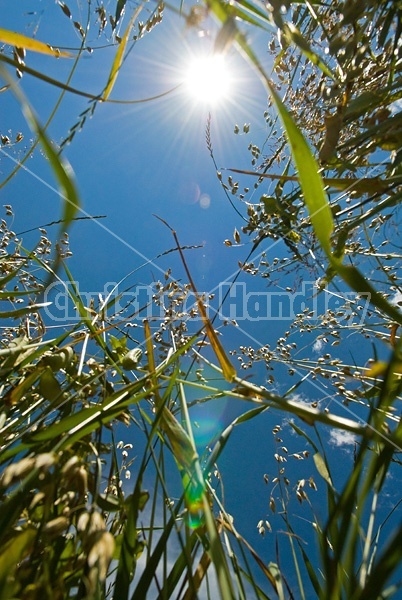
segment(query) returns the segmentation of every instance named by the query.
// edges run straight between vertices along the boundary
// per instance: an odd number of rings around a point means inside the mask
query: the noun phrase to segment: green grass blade
[[[142,484],[143,472],[145,467],[143,462],[141,466],[139,474],[136,481],[134,492],[126,501],[127,507],[127,518],[125,524],[122,544],[114,587],[114,598],[117,600],[126,600],[129,596],[129,589],[135,573],[137,558],[138,535],[137,528],[137,523],[139,512],[144,508],[144,504],[147,498],[142,490]]]
[[[324,188],[323,182],[319,172],[320,168],[307,142],[280,98],[274,87],[245,38],[239,32],[236,37],[236,41],[251,63],[257,71],[272,97],[285,129],[292,155],[298,174],[300,185],[315,233],[332,266],[335,270],[350,287],[359,293],[368,293],[371,303],[398,323],[402,325],[402,315],[398,310],[385,300],[383,296],[375,290],[355,267],[343,265],[341,261],[332,253],[331,238],[334,226],[332,212]],[[228,15],[228,8],[223,6],[216,0],[210,0],[209,4],[215,15],[221,22],[225,22]]]
[[[328,255],[331,255],[331,245],[330,241],[334,225],[331,211],[319,172],[319,166],[310,149],[304,137],[298,128],[270,82],[268,81],[270,91],[283,124],[288,138],[296,168],[297,168],[300,185],[303,193],[304,200],[308,209],[313,227],[319,241],[322,247]]]
[[[183,548],[180,554],[174,563],[162,589],[159,594],[158,600],[162,600],[173,597],[173,593],[188,565],[188,555],[193,552],[199,542],[199,533],[193,530],[187,542],[187,546]],[[200,586],[196,586],[197,589]]]
[[[364,590],[357,596],[356,600],[362,600],[367,597],[368,590],[372,596],[369,597],[379,598],[387,581],[390,577],[400,565],[402,561],[402,546],[401,541],[402,531],[402,527],[400,526],[393,531],[392,536],[385,549],[378,560],[375,563],[369,576]]]
[[[3,545],[0,555],[0,597],[4,598],[13,596],[13,594],[9,595],[13,585],[13,574],[19,565],[31,548],[38,533],[35,527],[29,527],[19,532],[15,537],[13,537]]]
[[[205,474],[208,474],[213,468],[214,463],[217,461],[225,446],[235,426],[243,422],[245,422],[253,418],[266,410],[268,410],[268,406],[260,406],[256,408],[249,411],[238,417],[222,432],[214,446],[209,456],[207,464],[204,470]]]
[[[15,319],[25,315],[30,314],[43,308],[52,303],[49,302],[34,304],[25,307],[12,310],[8,311],[4,311],[0,312],[0,319]]]
[[[32,130],[38,137],[51,166],[59,185],[59,195],[63,203],[62,219],[63,223],[62,232],[68,227],[79,209],[81,205],[75,180],[72,168],[68,161],[59,155],[52,144],[45,131],[40,124],[26,97],[20,88],[8,74],[4,67],[0,64],[0,73],[8,82],[14,94],[20,103],[22,110],[27,121]]]

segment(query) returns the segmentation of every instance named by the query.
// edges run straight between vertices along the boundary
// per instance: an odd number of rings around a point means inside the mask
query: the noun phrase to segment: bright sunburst
[[[187,68],[185,76],[185,85],[188,93],[198,101],[210,104],[216,104],[228,97],[230,87],[231,79],[223,56],[213,54],[208,56],[196,57],[193,58]]]

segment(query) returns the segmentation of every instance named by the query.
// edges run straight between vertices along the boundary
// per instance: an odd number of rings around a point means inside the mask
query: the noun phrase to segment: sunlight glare
[[[198,101],[211,104],[216,104],[225,99],[228,95],[230,87],[230,77],[223,56],[217,54],[206,56],[193,58],[187,69],[185,80],[185,84],[187,92]]]

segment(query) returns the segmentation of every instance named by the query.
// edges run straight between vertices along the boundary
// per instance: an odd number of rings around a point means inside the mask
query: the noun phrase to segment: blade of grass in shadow
[[[193,581],[192,574],[193,563],[194,559],[191,541],[191,531],[183,522],[183,513],[179,515],[179,510],[186,501],[186,490],[184,490],[182,495],[176,503],[174,514],[179,516],[175,521],[176,538],[181,550],[187,572],[185,581],[187,580],[194,596],[196,592]],[[150,445],[150,449],[159,480],[165,499],[169,499],[169,493],[167,487],[167,483],[166,474],[164,470],[164,455],[162,446],[161,451],[162,462],[155,455],[154,448]],[[168,563],[169,565],[168,556],[169,548],[165,547],[163,554],[163,567],[164,571],[163,578],[164,586],[167,578]],[[164,503],[163,508],[163,529],[165,529],[168,522],[166,518],[168,510],[172,516],[172,507],[170,503]],[[193,532],[198,536],[198,543],[193,547],[198,549],[200,543],[200,530],[198,529]],[[177,597],[181,597],[184,582],[182,582],[181,588],[177,593]],[[169,598],[172,596],[168,595],[164,598]],[[185,538],[183,541],[183,532]],[[150,538],[148,541],[150,547]]]
[[[186,592],[183,596],[183,600],[191,600],[194,598],[194,594],[193,587],[196,593],[198,592],[204,579],[207,575],[208,569],[211,563],[211,559],[208,553],[204,551],[201,557],[194,573],[191,578],[191,586],[189,585]]]
[[[245,584],[248,580],[243,577],[246,571],[249,575],[249,580],[251,584],[251,588],[255,594],[256,599],[259,597],[258,591],[258,587],[256,583],[256,573],[250,566],[250,562],[246,552],[247,548],[245,548],[239,539],[235,536],[235,540],[240,552],[234,552],[228,533],[223,529],[223,535],[226,547],[231,563],[236,580],[238,595],[238,600],[245,600],[249,597],[251,590],[246,590]],[[218,521],[218,526],[221,530],[223,519],[233,523],[233,517],[224,510],[222,505],[219,500],[217,503],[220,508],[220,517]],[[217,496],[214,492],[213,497],[217,502]],[[240,559],[242,558],[243,562],[243,568]]]
[[[186,569],[188,569],[188,554],[193,552],[199,543],[199,533],[196,531],[192,531],[187,542],[187,546],[183,548],[180,554],[176,560],[158,596],[158,600],[162,600],[173,597],[173,593],[181,579]],[[194,574],[189,598],[194,598],[194,591],[196,594],[200,586],[206,570],[210,563],[209,555],[204,552],[200,560],[201,565],[200,569],[197,568]],[[182,596],[184,600],[187,596],[188,592]]]
[[[10,584],[14,578],[14,574],[18,567],[30,550],[37,535],[37,531],[35,527],[31,526],[21,531],[16,536],[7,541],[3,546],[0,555],[0,598],[12,597],[9,595],[10,589],[9,591]]]
[[[169,540],[175,527],[178,535],[178,540],[183,552],[183,556],[187,566],[191,571],[191,564],[188,553],[184,552],[186,545],[182,543],[177,524],[182,522],[179,516],[182,510],[182,506],[185,500],[185,490],[182,495],[175,504],[174,510],[170,509],[171,515],[168,521],[164,520],[164,525],[162,529],[164,533],[158,541],[151,554],[151,548],[152,528],[148,541],[149,552],[144,569],[135,585],[132,598],[138,597],[142,598],[146,596],[154,578],[159,564],[166,552]],[[151,424],[151,430],[147,432],[147,442],[142,464],[139,470],[142,474],[148,461],[148,457],[152,456],[158,479],[160,484],[165,498],[168,498],[168,492],[165,485],[164,475],[161,469],[160,461],[155,455],[153,447],[153,437],[158,434],[164,406],[161,406],[160,410],[156,413],[154,421]],[[126,598],[127,585],[129,582],[127,578],[123,590],[123,596],[121,585],[119,590],[115,595],[116,600],[120,600],[120,598]],[[125,560],[126,564],[130,566],[131,561],[131,569],[135,568],[135,557],[128,553]],[[130,538],[129,531],[125,531],[123,535]],[[164,440],[159,436],[159,438],[164,444]],[[161,447],[161,452],[163,457],[163,452]]]
[[[257,562],[272,585],[274,590],[278,595],[278,590],[275,581],[275,575],[271,572],[269,568],[267,569],[263,562],[254,551],[244,538],[235,530],[233,518],[226,511],[219,497],[209,483],[207,483],[210,494],[216,503],[220,511],[220,515],[217,521],[219,528],[223,528],[232,533],[238,545],[249,575],[250,580],[257,597],[258,597],[257,588],[255,584],[255,577],[250,568],[248,562],[245,551],[245,547],[251,554],[251,555]],[[243,571],[238,565],[237,556],[231,549],[230,543],[226,533],[225,535],[226,543],[232,561],[233,567],[238,577],[239,577]],[[274,566],[277,570],[277,565],[270,563],[268,567]],[[233,563],[233,556],[235,557],[234,564]],[[241,590],[243,588],[241,581]]]
[[[326,489],[327,493],[328,514],[332,514],[339,498],[339,495],[334,487],[330,473],[330,468],[325,449],[318,431],[318,427],[314,426],[315,431],[321,446],[321,453],[319,448],[307,434],[294,423],[289,423],[295,432],[306,440],[314,450],[313,460],[316,468],[321,477],[323,477],[327,487]],[[339,534],[336,521],[333,520],[328,534],[335,540]],[[317,534],[322,536],[322,531],[317,529]],[[322,542],[326,545],[326,539]]]
[[[327,594],[340,595],[344,589],[347,597],[351,597],[358,587],[358,582],[356,574],[356,558],[359,551],[362,533],[362,517],[367,500],[378,480],[378,456],[368,445],[367,440],[362,440],[352,471],[343,490],[329,515],[328,521],[325,527],[321,541],[321,554],[323,559]],[[326,543],[327,538],[331,544]],[[367,465],[367,455],[369,461]]]
[[[122,539],[121,552],[117,569],[113,598],[116,600],[125,600],[129,597],[130,587],[135,574],[137,562],[137,557],[135,552],[133,552],[133,540],[137,541],[138,535],[137,529],[138,509],[137,498],[141,491],[143,476],[150,457],[149,453],[152,449],[153,437],[158,434],[158,429],[162,415],[163,405],[160,410],[156,413],[155,418],[150,424],[152,429],[146,433],[147,437],[146,445],[138,472],[137,478],[133,494],[128,505],[128,513],[126,523],[123,530]],[[145,582],[146,578],[145,572],[149,567],[150,560],[148,559],[144,570],[141,575],[140,579],[144,594],[147,590]],[[164,526],[164,531],[173,527],[175,520],[172,515],[172,524]],[[181,500],[176,505],[176,511],[179,511],[181,504]],[[149,582],[150,586],[155,571],[150,575]],[[155,569],[159,562],[159,558],[155,565]],[[147,389],[147,397],[150,393]],[[158,471],[159,465],[156,466]]]
[[[383,484],[395,449],[386,446],[381,441],[374,446],[369,446],[368,441],[364,438],[360,443],[359,451],[356,458],[353,470],[337,503],[330,514],[325,533],[330,537],[333,548],[333,554],[324,545],[323,553],[329,589],[335,593],[340,592],[341,586],[346,592],[349,598],[357,594],[359,589],[366,589],[372,573],[367,577],[370,560],[369,552],[372,540],[373,513],[366,532],[362,533],[361,526],[363,514],[367,503],[372,497],[372,511],[377,509],[375,499]],[[384,402],[387,407],[390,401],[389,397],[387,377],[385,378],[378,406],[373,406],[370,415],[370,420],[374,429],[380,430],[384,422],[384,416],[378,409]],[[395,557],[389,556],[390,561],[386,569],[387,575],[380,573],[384,586],[400,558],[394,563]],[[352,574],[358,573],[357,562],[360,552],[360,547],[362,535],[366,540],[360,565],[361,571],[359,575],[360,581],[356,575],[344,577],[344,572]],[[396,348],[393,358],[390,362],[388,372],[393,379],[393,360],[398,360],[399,355]],[[339,523],[339,533],[334,535],[333,522]],[[374,564],[382,563],[381,555]],[[402,428],[398,425],[396,433]],[[335,569],[339,574],[334,577]]]
[[[251,574],[250,574],[243,569],[241,567],[241,569],[243,576],[250,585],[255,589],[256,593],[256,598],[263,600],[272,600],[272,598],[268,596],[267,596],[266,592],[262,590],[260,586],[255,582],[255,577]]]
[[[136,556],[138,541],[137,521],[139,512],[143,509],[150,494],[142,490],[142,481],[145,468],[145,456],[139,469],[133,494],[129,496],[126,501],[127,511],[127,516],[125,521],[123,538],[117,570],[114,588],[114,598],[117,600],[126,600],[129,596],[129,589],[134,576],[137,561]]]
[[[128,0],[117,0],[116,7],[115,17],[115,21],[114,25],[117,26],[119,22],[121,17],[123,16],[125,9],[126,1]]]
[[[383,595],[385,584],[400,565],[402,560],[402,546],[401,542],[402,532],[402,527],[400,526],[393,531],[390,539],[380,557],[375,563],[367,580],[366,586],[360,593],[355,595],[354,600],[363,600],[368,597],[367,594],[369,590],[370,597],[376,598],[387,597]],[[399,586],[402,584],[399,581]]]
[[[308,574],[310,580],[316,594],[317,594],[317,598],[321,597],[320,595],[322,592],[322,587],[317,576],[317,567],[313,565],[309,558],[309,557],[304,548],[298,535],[296,535],[288,519],[286,522],[286,526],[288,530],[294,537],[301,553],[303,558],[304,565]]]
[[[174,528],[178,515],[177,508],[169,520],[158,541],[153,552],[150,557],[139,579],[136,583],[134,591],[131,596],[131,600],[142,600],[147,597],[147,594],[155,575],[163,553],[165,552],[169,542],[170,536]],[[124,600],[125,596],[115,595],[116,600]]]
[[[239,600],[246,600],[247,597],[243,581],[242,570],[241,570],[238,558],[231,545],[229,537],[225,531],[223,534],[228,556],[230,561],[236,584],[238,595]]]

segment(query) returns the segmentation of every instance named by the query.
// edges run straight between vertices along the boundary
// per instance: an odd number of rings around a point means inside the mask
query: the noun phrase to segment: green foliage
[[[265,85],[270,98],[263,117],[272,154],[264,157],[258,144],[250,143],[251,170],[242,166],[231,171],[253,181],[253,192],[262,187],[257,204],[229,177],[227,186],[220,170],[217,175],[231,204],[246,222],[241,233],[253,236],[253,248],[240,270],[251,276],[308,272],[317,278],[317,293],[339,293],[344,285],[370,298],[372,312],[357,326],[343,322],[341,313],[326,312],[313,326],[306,308],[275,347],[231,349],[242,371],[262,362],[268,370],[285,366],[290,374],[306,372],[290,389],[275,388],[273,373],[263,385],[238,375],[205,309],[203,298],[198,294],[175,231],[171,230],[189,283],[158,281],[158,293],[169,298],[165,321],[151,324],[144,320],[137,340],[122,331],[110,298],[100,299],[98,306],[86,306],[66,263],[70,253],[66,233],[80,205],[77,184],[61,150],[78,134],[99,103],[109,101],[130,49],[163,21],[163,2],[155,5],[144,24],[137,20],[144,6],[119,1],[112,6],[88,2],[87,24],[74,20],[74,11],[64,3],[57,3],[82,40],[73,66],[87,50],[87,32],[95,26],[116,47],[112,64],[106,68],[103,89],[97,94],[73,88],[27,66],[22,48],[61,57],[65,55],[30,37],[1,29],[0,73],[6,93],[15,94],[35,139],[18,166],[1,182],[3,187],[16,175],[39,142],[49,162],[62,199],[61,226],[53,255],[46,231],[32,252],[24,249],[5,219],[1,224],[0,292],[3,333],[0,352],[0,500],[0,598],[81,598],[208,597],[211,582],[222,598],[306,598],[312,589],[318,598],[352,599],[396,597],[401,586],[401,519],[396,519],[389,540],[383,541],[382,530],[400,503],[378,522],[379,507],[388,475],[400,465],[402,434],[397,408],[401,393],[401,313],[389,295],[401,293],[399,239],[388,252],[387,227],[397,227],[401,193],[401,121],[398,102],[401,97],[401,8],[398,2],[269,3],[264,7],[244,0],[233,5],[217,0],[206,0],[204,12],[179,6],[186,25],[199,28],[209,12],[219,21],[214,50],[240,49]],[[236,428],[242,427],[276,410],[297,435],[292,438],[283,423],[273,428],[275,478],[263,477],[270,488],[268,503],[271,517],[258,520],[258,534],[276,535],[277,555],[265,560],[238,529],[226,510],[218,465]],[[91,100],[57,150],[47,131],[51,119],[42,126],[8,66],[62,90],[58,104],[67,92]],[[222,432],[205,458],[197,450],[189,407],[224,395],[242,401],[248,407]],[[348,334],[373,341],[373,359],[369,367],[300,352],[289,340],[292,330],[325,344],[347,343]],[[54,336],[43,314],[43,293],[52,281],[61,282],[60,270],[71,285],[67,289],[79,320]],[[355,435],[355,453],[339,482],[322,433],[326,428]],[[313,475],[292,481],[287,461],[307,461],[311,452],[315,472],[327,495],[325,512],[310,497],[318,488]],[[265,239],[282,240],[290,257],[284,266],[269,265],[263,252],[257,267],[249,259]],[[308,377],[322,380],[329,390],[326,402],[301,403],[294,393]],[[269,75],[245,33],[255,27],[266,33],[273,62]],[[306,547],[293,518],[296,505],[310,524],[319,559]],[[353,419],[338,413],[332,399],[357,409]],[[389,348],[389,361],[379,360],[375,343],[379,339]],[[192,315],[181,311],[190,290],[197,302]],[[199,352],[206,339],[210,342],[213,363]],[[207,147],[216,166],[208,120]],[[358,315],[359,297],[345,309]],[[218,382],[202,375],[204,367],[217,374]],[[278,539],[282,527],[286,530],[286,547]],[[234,243],[240,244],[240,232],[235,228]],[[246,123],[242,134],[251,135]]]

